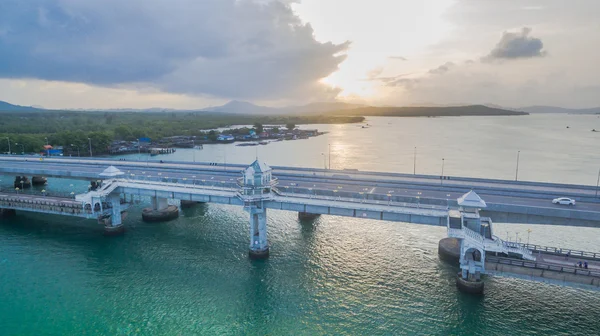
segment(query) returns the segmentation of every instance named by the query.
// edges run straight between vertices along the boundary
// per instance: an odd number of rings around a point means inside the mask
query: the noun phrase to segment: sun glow
[[[330,41],[337,43],[352,41],[346,61],[340,65],[340,69],[323,80],[326,84],[344,89],[339,98],[358,96],[368,99],[377,97],[379,93],[377,82],[370,80],[369,74],[377,73],[381,75],[410,71],[410,66],[415,66],[413,61],[424,53],[424,48],[439,41],[450,32],[451,27],[444,19],[444,13],[454,4],[456,0],[423,0],[419,1],[401,0],[341,1],[331,0],[304,0],[294,6],[294,10],[306,22],[310,23],[314,29],[316,38],[320,41]],[[398,57],[403,57],[409,61],[403,61]]]

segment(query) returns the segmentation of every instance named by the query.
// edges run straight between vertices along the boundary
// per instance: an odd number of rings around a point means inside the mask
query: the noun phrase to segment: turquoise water
[[[204,205],[182,211],[181,218],[168,223],[148,224],[140,221],[143,204],[130,210],[124,236],[111,238],[102,237],[102,228],[92,221],[24,213],[0,223],[0,335],[420,335],[600,335],[600,293],[561,287],[515,279],[487,278],[485,297],[473,297],[457,292],[454,282],[455,268],[438,261],[437,242],[446,235],[444,228],[328,216],[323,216],[314,222],[298,222],[295,212],[269,211],[268,218],[271,257],[266,261],[251,261],[247,258],[248,218],[241,208],[215,205]],[[311,165],[309,158],[317,150],[314,166],[322,162],[321,152],[333,141],[339,146],[332,163],[340,165],[347,160],[365,170],[372,160],[352,161],[356,157],[372,155],[372,146],[356,136],[350,125],[335,125],[328,136],[300,141],[283,142],[259,148],[267,158],[267,148],[279,151],[281,157],[268,157],[269,163]],[[531,242],[599,251],[599,229],[497,224],[497,235],[526,238],[526,229],[532,228]],[[573,139],[586,145],[566,154],[557,149],[547,155],[553,157],[569,156],[591,164],[598,159],[587,139]],[[379,155],[377,163],[387,171],[399,165],[403,145],[391,142],[387,146],[387,155]],[[86,189],[86,183],[51,179],[46,189],[78,192]],[[244,162],[256,155],[254,148],[228,146],[231,161]],[[451,140],[437,144],[423,144],[423,162],[436,160],[424,157],[444,147],[456,148]],[[491,122],[484,118],[439,118],[439,122],[485,124]],[[562,180],[563,166],[549,165],[543,179]],[[385,126],[389,121],[404,124],[428,119],[377,119],[368,122],[375,128],[378,122]],[[212,158],[226,146],[206,146],[197,156]],[[575,179],[587,179],[588,166],[579,163],[573,168]],[[192,160],[190,151],[179,150],[173,158]],[[491,173],[502,178],[505,164],[500,164]],[[472,163],[472,175],[484,174],[478,163]],[[440,139],[453,130],[445,126],[438,129]],[[555,123],[555,116],[549,116],[538,123]],[[11,181],[5,176],[0,184],[6,187]],[[524,172],[539,164],[530,161]],[[490,154],[479,148],[484,158]],[[499,153],[508,149],[498,145]],[[456,170],[467,169],[457,163]]]

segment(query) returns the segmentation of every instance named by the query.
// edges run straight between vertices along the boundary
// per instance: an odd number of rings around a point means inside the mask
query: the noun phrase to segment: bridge
[[[480,293],[483,289],[482,274],[522,275],[517,270],[542,270],[528,277],[540,281],[554,272],[562,274],[554,277],[553,281],[570,272],[575,264],[567,255],[566,261],[540,257],[541,251],[536,254],[527,246],[503,241],[493,234],[492,221],[599,227],[600,223],[600,201],[596,188],[588,186],[423,175],[282,167],[270,167],[258,159],[249,166],[233,164],[219,166],[211,163],[128,161],[108,159],[48,158],[5,156],[0,159],[0,174],[15,176],[15,191],[0,191],[0,209],[7,216],[16,211],[30,211],[97,219],[105,228],[106,234],[118,234],[124,232],[123,219],[131,202],[127,197],[151,197],[152,206],[143,210],[143,219],[147,221],[169,220],[178,216],[178,207],[168,204],[169,199],[181,200],[181,204],[212,203],[242,206],[250,215],[249,228],[250,234],[249,257],[266,258],[269,254],[267,235],[267,208],[299,212],[299,218],[307,219],[323,214],[441,226],[448,227],[448,237],[458,242],[455,251],[440,246],[440,250],[456,256],[462,269],[456,280],[461,289]],[[28,185],[28,176],[39,181],[41,176],[92,181],[88,193],[60,197],[54,194],[28,195],[20,190]],[[579,284],[583,287],[599,288],[600,278],[595,262],[590,268],[573,271],[576,277],[562,282]],[[551,198],[566,196],[577,199],[577,207],[568,207],[551,204]]]

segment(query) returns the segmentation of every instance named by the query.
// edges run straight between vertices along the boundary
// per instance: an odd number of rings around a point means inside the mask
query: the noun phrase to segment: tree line
[[[214,141],[219,133],[210,129],[227,127],[233,125],[254,125],[255,131],[262,131],[262,125],[283,125],[294,126],[298,124],[321,124],[363,122],[364,118],[355,116],[298,115],[262,116],[255,116],[206,112],[184,112],[162,113],[130,112],[86,112],[64,111],[42,111],[38,112],[0,112],[0,152],[7,153],[9,140],[12,153],[40,153],[44,145],[63,146],[65,153],[77,154],[77,148],[82,155],[89,155],[90,139],[93,154],[107,154],[110,144],[114,140],[134,141],[140,138],[150,138],[155,141],[165,137],[180,135],[207,137]]]

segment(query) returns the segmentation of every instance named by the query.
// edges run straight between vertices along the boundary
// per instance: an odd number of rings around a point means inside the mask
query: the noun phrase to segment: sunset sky
[[[0,4],[0,100],[23,105],[39,105],[50,108],[142,108],[146,107],[197,108],[221,104],[234,99],[275,106],[337,100],[379,105],[490,103],[504,106],[551,105],[570,107],[600,106],[600,0],[462,0],[371,0],[367,1],[351,0],[175,0],[169,1],[147,0],[3,0]]]

